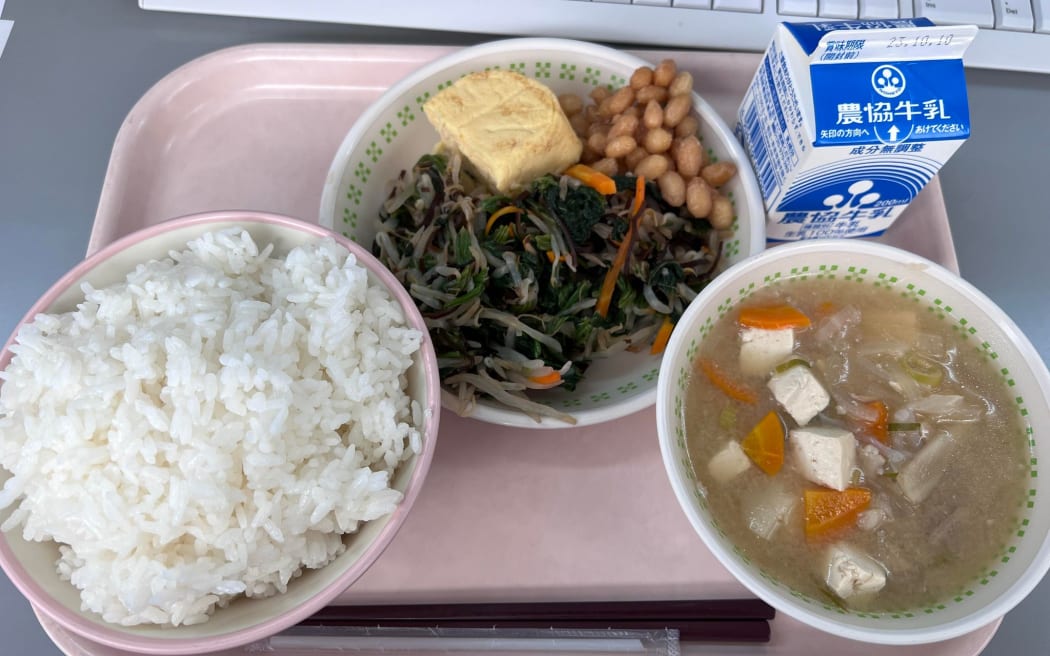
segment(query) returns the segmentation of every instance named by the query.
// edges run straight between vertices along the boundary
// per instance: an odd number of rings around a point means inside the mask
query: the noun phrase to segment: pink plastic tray
[[[663,471],[651,409],[609,425],[550,431],[522,431],[446,416],[425,490],[395,540],[373,567],[338,599],[342,603],[526,600],[701,598],[745,596],[746,592],[706,549],[679,510]],[[232,208],[266,210],[316,222],[323,180],[336,149],[357,116],[393,82],[452,48],[401,46],[275,45],[236,47],[193,61],[159,81],[132,110],[117,135],[88,248],[89,252],[137,228],[191,212]],[[833,638],[781,615],[774,621],[772,642],[762,647],[689,646],[692,653],[835,654],[977,654],[988,643],[999,622],[953,641],[911,648],[880,647]],[[671,55],[693,72],[698,89],[730,123],[758,61],[757,54],[638,52],[650,61]],[[934,179],[881,241],[904,247],[958,270],[939,181]],[[88,643],[42,618],[44,628],[65,652],[81,656],[115,656],[122,653]]]

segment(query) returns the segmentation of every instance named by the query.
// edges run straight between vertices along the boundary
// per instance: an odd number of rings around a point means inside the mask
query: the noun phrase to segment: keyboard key
[[[675,7],[679,7],[695,9],[711,9],[711,0],[673,0],[673,4]]]
[[[633,4],[639,5],[662,6],[666,7],[670,7],[672,3],[671,0],[633,0]]]
[[[864,19],[895,19],[899,17],[899,8],[897,0],[860,0],[859,5],[859,18]]]
[[[1030,0],[993,0],[996,29],[1031,32],[1034,28],[1034,19]]]
[[[1034,0],[1033,5],[1036,32],[1050,33],[1050,0]]]
[[[713,0],[713,9],[757,13],[762,13],[762,0]]]
[[[979,27],[994,28],[994,16],[991,4],[988,0],[914,0],[915,15],[929,18],[936,23],[955,24],[975,24]]]
[[[802,16],[817,17],[818,0],[778,0],[778,13],[782,15]]]
[[[858,15],[858,6],[856,0],[819,0],[818,14],[822,17],[829,18],[833,18],[856,19]]]

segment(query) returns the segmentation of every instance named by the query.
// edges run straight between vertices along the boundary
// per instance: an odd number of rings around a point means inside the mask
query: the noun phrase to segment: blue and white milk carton
[[[975,26],[936,26],[926,18],[917,19],[791,23],[780,24],[739,109],[737,134],[749,154],[760,184],[767,212],[767,238],[773,242],[814,238],[875,236],[885,231],[971,133],[962,55],[978,31]]]

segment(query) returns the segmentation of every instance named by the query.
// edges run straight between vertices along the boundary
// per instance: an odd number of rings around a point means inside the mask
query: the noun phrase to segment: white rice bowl
[[[262,597],[281,592],[305,569],[323,567],[345,550],[343,535],[394,511],[403,496],[390,482],[399,465],[420,451],[424,409],[406,393],[406,375],[424,335],[409,325],[399,304],[344,247],[329,239],[292,248],[285,257],[274,258],[241,229],[205,233],[168,258],[137,266],[125,282],[99,289],[84,288],[85,299],[73,313],[39,315],[20,329],[9,366],[0,375],[0,466],[12,473],[0,492],[0,508],[14,506],[2,530],[20,529],[25,540],[60,542],[59,575],[80,589],[82,608],[120,625],[201,623],[236,596]]]

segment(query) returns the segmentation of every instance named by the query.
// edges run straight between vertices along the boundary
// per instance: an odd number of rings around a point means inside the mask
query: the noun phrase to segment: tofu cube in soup
[[[828,588],[840,598],[845,599],[855,595],[878,592],[886,585],[887,576],[885,568],[871,557],[850,545],[843,543],[837,543],[829,547],[826,553],[826,561],[825,582]]]
[[[788,328],[771,330],[758,328],[743,328],[740,333],[741,343],[739,362],[741,370],[745,375],[764,376],[770,373],[776,365],[785,360],[794,352],[794,329]]]
[[[768,387],[776,400],[800,426],[805,426],[810,420],[827,407],[830,401],[829,394],[807,365],[799,364],[776,373],[769,380]]]
[[[737,441],[731,439],[725,447],[712,457],[707,465],[711,475],[717,482],[722,483],[726,482],[741,474],[751,466],[751,462]]]
[[[795,466],[801,475],[811,482],[840,491],[844,490],[849,486],[856,460],[856,440],[850,431],[834,427],[808,427],[792,429],[788,435]]]

